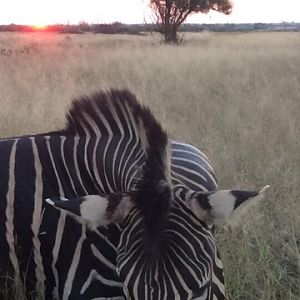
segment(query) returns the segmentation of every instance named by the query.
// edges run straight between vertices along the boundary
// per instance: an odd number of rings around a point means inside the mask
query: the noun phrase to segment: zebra
[[[111,89],[74,100],[68,114],[65,128],[54,132],[10,138],[0,140],[0,272],[2,289],[11,277],[15,283],[24,283],[28,298],[62,299],[225,299],[223,268],[218,255],[212,230],[215,223],[230,216],[235,208],[262,199],[267,186],[259,191],[218,190],[216,176],[211,163],[205,154],[192,145],[171,140],[154,117],[148,107],[141,105],[131,91]]]

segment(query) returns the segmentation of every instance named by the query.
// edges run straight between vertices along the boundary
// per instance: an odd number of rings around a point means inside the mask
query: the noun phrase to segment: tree
[[[155,22],[158,27],[159,31],[164,34],[165,42],[170,43],[178,43],[178,32],[179,28],[189,15],[200,12],[203,13],[208,13],[211,9],[225,14],[230,14],[232,10],[232,4],[230,0],[150,0],[150,6],[154,14]]]

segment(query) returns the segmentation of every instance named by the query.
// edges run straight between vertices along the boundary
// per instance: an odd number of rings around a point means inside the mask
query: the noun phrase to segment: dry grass
[[[138,37],[89,35],[72,36],[45,34],[0,34],[0,49],[7,49],[0,54],[0,137],[59,129],[64,123],[64,114],[73,97],[107,87],[127,87],[152,107],[158,117],[174,138],[195,144],[208,154],[216,167],[221,188],[241,187],[246,188],[258,188],[266,184],[271,184],[266,201],[243,218],[243,223],[235,227],[225,226],[219,229],[217,238],[225,269],[228,295],[233,299],[247,300],[264,299],[300,299],[299,249],[300,245],[300,167],[300,33],[290,33],[208,34],[208,33],[188,35],[184,44],[180,47],[161,44],[157,36]]]

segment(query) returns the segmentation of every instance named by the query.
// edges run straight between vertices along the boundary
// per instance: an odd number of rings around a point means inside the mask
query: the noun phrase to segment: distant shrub
[[[110,34],[114,34],[121,33],[122,31],[122,23],[118,22],[113,22],[115,23],[105,24],[97,24],[93,26],[93,32],[96,33]]]
[[[78,25],[63,25],[58,32],[64,34],[79,34],[83,33]]]
[[[27,25],[22,25],[10,24],[8,25],[0,25],[0,31],[9,32],[29,32],[33,31],[32,27]]]
[[[79,22],[78,26],[80,31],[83,32],[87,32],[91,31],[91,25],[84,21],[80,21],[82,22]]]

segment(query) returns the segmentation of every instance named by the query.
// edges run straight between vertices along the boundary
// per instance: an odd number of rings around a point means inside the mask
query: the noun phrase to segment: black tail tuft
[[[160,235],[163,231],[165,227],[171,203],[172,192],[170,186],[168,182],[164,180],[158,181],[146,178],[145,178],[143,182],[137,195],[137,199],[139,208],[141,210],[144,217],[144,222],[146,234],[146,237],[152,241],[159,239]]]

